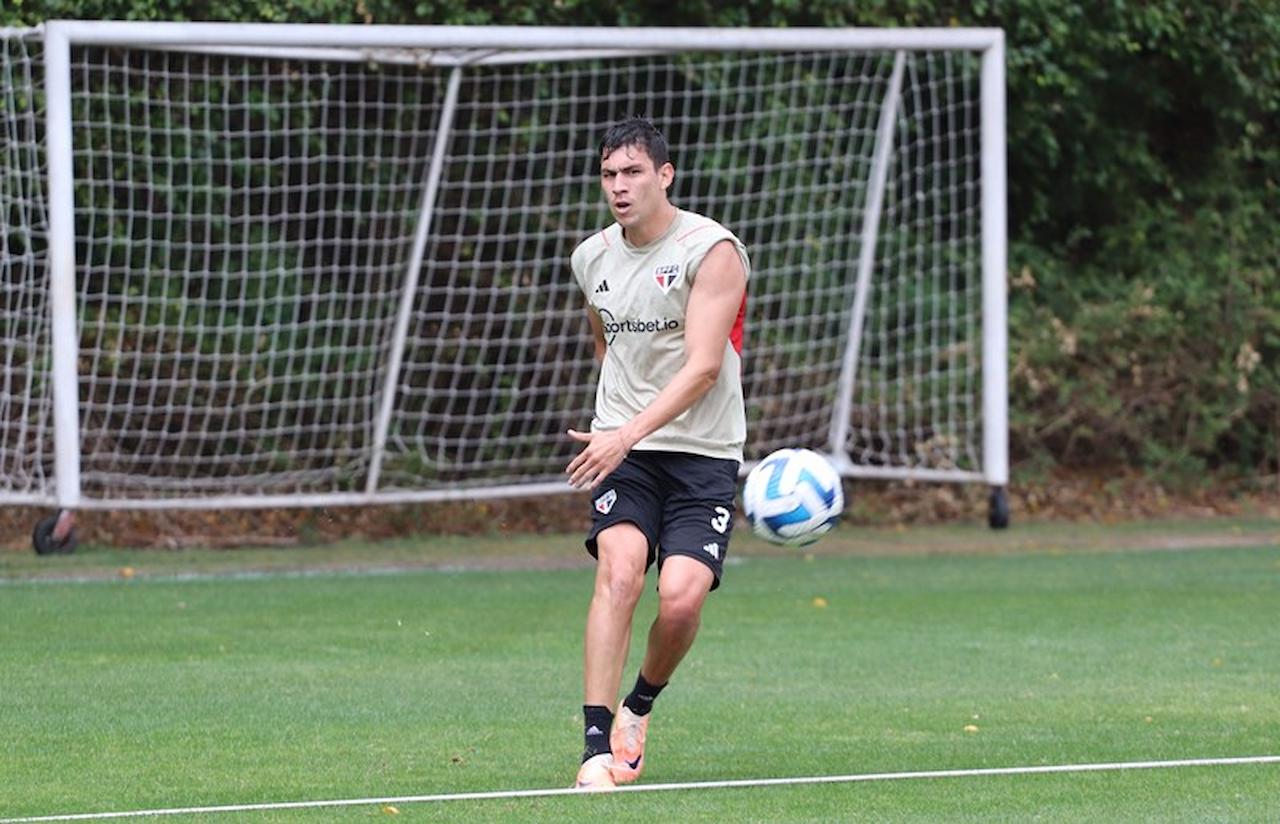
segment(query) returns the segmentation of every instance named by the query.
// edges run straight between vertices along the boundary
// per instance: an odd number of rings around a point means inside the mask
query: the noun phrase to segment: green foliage
[[[1048,454],[1065,463],[1084,465],[1114,460],[1168,471],[1175,478],[1190,479],[1203,469],[1226,466],[1262,470],[1274,457],[1280,395],[1275,364],[1280,350],[1280,279],[1274,245],[1274,219],[1258,201],[1225,187],[1219,200],[1184,216],[1165,203],[1138,208],[1122,230],[1106,231],[1101,259],[1072,268],[1033,249],[1018,250],[1024,267],[1012,277],[1010,316],[1018,344],[1011,358],[1012,425],[1023,454]]]
[[[1015,457],[1076,463],[1126,462],[1173,471],[1220,465],[1246,471],[1275,469],[1280,431],[1280,235],[1276,220],[1280,171],[1280,16],[1274,0],[1091,0],[873,0],[855,5],[838,0],[753,0],[727,5],[698,0],[673,6],[630,0],[424,0],[411,5],[387,0],[214,0],[14,0],[0,9],[0,25],[24,25],[60,17],[185,20],[464,24],[762,26],[993,26],[1005,29],[1007,45],[1010,230],[1012,413]]]
[[[1280,310],[1280,247],[1276,206],[1280,172],[1280,16],[1271,2],[1038,3],[1018,2],[975,3],[974,14],[1006,29],[1008,40],[1010,168],[1012,413],[1015,454],[1093,466],[1119,460],[1189,480],[1206,466],[1265,472],[1276,465],[1280,410],[1277,333]]]

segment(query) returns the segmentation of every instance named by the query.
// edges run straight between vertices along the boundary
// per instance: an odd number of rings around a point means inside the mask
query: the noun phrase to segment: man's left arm
[[[725,355],[725,348],[745,295],[746,272],[734,243],[726,239],[712,246],[699,266],[686,306],[685,327],[685,363],[649,405],[627,423],[615,430],[587,433],[569,430],[570,436],[587,445],[568,466],[569,482],[576,487],[591,487],[599,483],[620,464],[634,445],[684,412],[716,384]]]

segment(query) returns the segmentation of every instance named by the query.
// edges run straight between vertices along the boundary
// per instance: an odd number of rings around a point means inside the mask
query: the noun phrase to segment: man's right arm
[[[588,320],[593,334],[594,352],[594,357],[598,363],[602,363],[604,358],[607,347],[604,334],[603,324],[597,312],[592,307],[588,306],[587,311]]]

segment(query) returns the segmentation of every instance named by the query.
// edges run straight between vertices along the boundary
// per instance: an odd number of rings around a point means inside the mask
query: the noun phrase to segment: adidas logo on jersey
[[[595,294],[609,293],[609,287],[607,281],[603,279],[595,291]]]

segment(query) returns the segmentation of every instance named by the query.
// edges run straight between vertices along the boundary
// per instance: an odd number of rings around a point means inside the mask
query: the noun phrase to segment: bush
[[[1275,467],[1280,436],[1280,239],[1275,216],[1280,177],[1280,20],[1273,0],[1121,0],[1107,3],[1072,0],[876,0],[852,5],[839,0],[752,0],[726,7],[703,0],[680,4],[678,12],[636,0],[423,0],[413,5],[384,0],[213,0],[17,0],[0,11],[0,25],[24,25],[58,17],[376,23],[598,25],[810,25],[999,26],[1007,35],[1011,264],[1011,413],[1015,457],[1040,463],[1093,464],[1116,461],[1189,477],[1207,466],[1266,472]]]
[[[1018,251],[1023,266],[1011,280],[1010,322],[1019,343],[1012,357],[1011,380],[1013,439],[1020,457],[1039,457],[1077,466],[1117,460],[1189,479],[1208,467],[1264,472],[1275,458],[1280,392],[1275,365],[1280,349],[1280,275],[1277,271],[1273,220],[1259,201],[1227,188],[1218,203],[1206,202],[1188,216],[1164,204],[1143,204],[1124,225],[1102,233],[1098,258],[1075,268],[1031,248]]]

